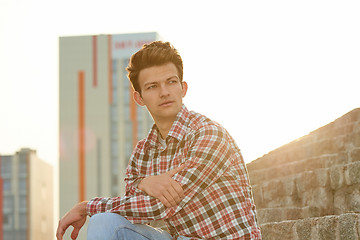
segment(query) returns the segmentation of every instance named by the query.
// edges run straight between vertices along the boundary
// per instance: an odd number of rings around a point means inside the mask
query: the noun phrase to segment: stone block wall
[[[257,216],[262,229],[263,239],[360,239],[359,225],[360,207],[360,108],[353,110],[336,120],[314,131],[309,134],[279,148],[248,164],[247,164],[257,210]],[[343,223],[343,219],[350,219],[356,221],[347,228]]]

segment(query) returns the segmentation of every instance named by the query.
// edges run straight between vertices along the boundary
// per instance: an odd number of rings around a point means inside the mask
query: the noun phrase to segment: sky
[[[165,0],[141,1],[103,0],[99,1],[83,0],[0,0],[0,154],[13,154],[21,148],[28,147],[37,150],[38,156],[56,167],[58,163],[58,45],[60,36],[113,34],[156,31],[179,50],[184,62],[184,80],[188,82],[189,89],[184,101],[188,108],[204,114],[223,125],[235,139],[242,151],[246,162],[250,162],[279,147],[309,133],[360,106],[359,88],[360,82],[360,1],[283,0],[221,1],[175,1]]]

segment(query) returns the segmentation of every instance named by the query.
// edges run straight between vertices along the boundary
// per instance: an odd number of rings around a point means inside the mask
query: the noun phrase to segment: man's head
[[[151,67],[156,66],[160,66],[171,62],[175,65],[181,82],[183,81],[183,63],[181,57],[178,52],[169,42],[156,41],[149,44],[145,44],[142,49],[135,53],[130,59],[129,64],[127,68],[129,78],[135,91],[141,94],[141,88],[138,81],[139,75],[141,70]]]

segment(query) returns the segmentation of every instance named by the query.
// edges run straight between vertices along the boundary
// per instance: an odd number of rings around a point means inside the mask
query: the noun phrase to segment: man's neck
[[[173,124],[173,120],[172,122],[163,122],[160,121],[156,122],[157,127],[160,133],[162,138],[165,140]]]
[[[169,116],[165,117],[153,116],[154,121],[160,133],[162,138],[165,140],[169,132],[177,118],[178,113],[182,110],[180,108],[179,111],[177,114],[170,117]]]
[[[175,118],[170,120],[171,119],[154,119],[155,121],[155,123],[160,133],[162,138],[165,140],[173,124],[176,119],[176,116]]]

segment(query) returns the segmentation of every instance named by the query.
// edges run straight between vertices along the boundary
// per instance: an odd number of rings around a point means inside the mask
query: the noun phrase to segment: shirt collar
[[[184,138],[186,131],[187,120],[189,119],[189,115],[190,113],[184,104],[182,107],[178,113],[176,119],[173,124],[167,136],[168,137],[172,137],[178,140],[179,142]],[[146,142],[152,146],[153,147],[157,146],[159,143],[159,131],[156,125],[157,124],[154,124],[146,140]]]

